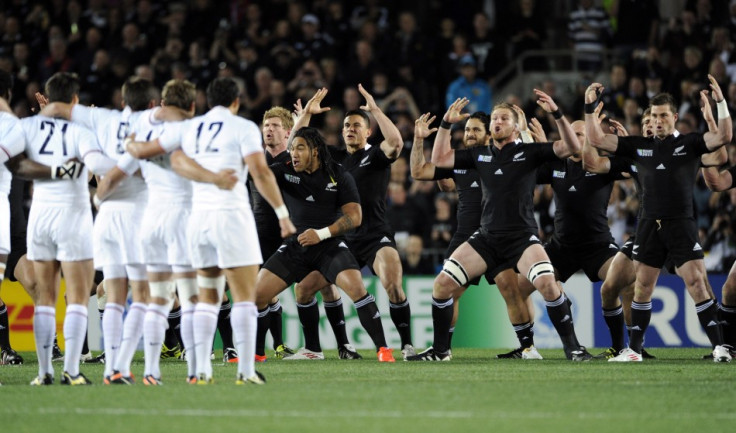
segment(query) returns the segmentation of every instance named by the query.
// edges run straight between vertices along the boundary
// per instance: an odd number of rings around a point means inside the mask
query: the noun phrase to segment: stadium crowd
[[[412,148],[421,145],[424,157],[442,168],[472,168],[465,151],[459,163],[450,152],[437,159],[437,149],[416,140],[419,125],[429,130],[431,120],[422,112],[446,113],[440,127],[450,149],[469,148],[472,121],[495,123],[499,108],[525,126],[528,118],[535,140],[553,143],[540,158],[576,156],[583,150],[573,135],[593,135],[596,148],[615,153],[589,116],[601,101],[603,124],[633,136],[646,135],[646,111],[653,97],[667,91],[675,99],[650,105],[673,107],[678,134],[699,133],[705,137],[701,153],[718,150],[717,138],[731,137],[731,123],[721,122],[736,110],[736,1],[710,0],[670,2],[566,1],[563,8],[535,0],[469,2],[460,9],[446,2],[317,1],[221,2],[201,0],[186,2],[76,0],[40,3],[15,0],[0,12],[0,68],[13,76],[11,110],[19,119],[29,119],[41,109],[99,131],[105,128],[93,108],[71,108],[76,97],[82,106],[144,111],[150,92],[141,81],[164,91],[154,99],[186,111],[173,92],[191,93],[192,113],[160,111],[158,121],[182,120],[195,115],[209,120],[210,147],[224,125],[235,124],[219,107],[257,123],[279,116],[284,128],[290,120],[273,113],[273,107],[295,108],[295,137],[289,137],[295,173],[264,174],[262,161],[247,160],[262,202],[276,209],[282,236],[300,232],[298,242],[286,245],[287,255],[345,233],[358,262],[333,252],[329,263],[310,261],[290,270],[286,263],[268,259],[254,287],[231,287],[233,313],[243,326],[233,326],[234,348],[249,361],[239,363],[239,382],[264,383],[251,361],[264,355],[262,341],[279,306],[275,281],[298,282],[297,299],[307,345],[295,354],[285,347],[292,359],[318,357],[321,351],[314,332],[314,294],[321,289],[324,300],[342,308],[339,296],[324,291],[336,282],[356,304],[362,324],[376,345],[379,361],[391,362],[373,298],[355,278],[354,266],[368,264],[389,293],[392,319],[402,337],[402,355],[409,360],[450,360],[452,304],[462,293],[449,288],[451,276],[462,289],[473,281],[466,272],[476,265],[461,246],[456,260],[444,261],[455,248],[460,194],[444,188],[438,171],[416,177]],[[706,253],[706,270],[727,273],[736,258],[735,190],[712,192],[699,170],[692,193],[698,243]],[[501,73],[505,65],[531,50],[571,47],[580,79],[570,98],[562,98],[553,77],[558,65],[537,56],[524,57],[523,70],[550,72],[549,78],[527,95],[497,94],[509,78]],[[180,295],[183,316],[190,312],[197,321],[209,314],[206,328],[181,337],[184,347],[214,335],[225,279],[206,270],[216,265],[235,275],[256,262],[214,261],[204,252],[191,263],[200,270],[197,310]],[[411,344],[409,304],[401,287],[399,260],[405,274],[439,274],[432,303],[441,319],[435,322],[435,348],[418,354]],[[549,277],[553,266],[530,245],[535,262],[523,255],[519,267],[544,297],[569,359],[585,360],[591,357],[577,342],[565,297]],[[326,216],[337,209],[344,215],[336,221],[305,221],[290,201],[301,192],[290,191],[303,169],[311,174],[313,159],[332,185],[349,185],[334,208],[309,194]],[[147,160],[181,147],[192,159],[172,159],[170,164],[187,168],[195,181],[211,175],[197,171],[199,149],[188,151],[187,133],[200,137],[202,126],[164,134],[152,119],[148,136],[127,137],[124,148],[135,157]],[[131,281],[142,324],[139,334],[158,342],[168,312],[168,284],[147,272],[154,300],[147,306],[137,300],[134,282],[146,280],[145,269],[105,268],[106,280]],[[612,188],[606,214],[613,241],[621,245],[636,231],[641,202],[633,178],[621,175]],[[534,187],[535,243],[553,239],[557,201],[551,184]],[[505,298],[522,347],[511,356],[535,360],[530,320],[522,299]],[[81,147],[75,151],[89,169],[111,181],[110,169],[133,185],[138,165],[89,160]],[[105,381],[129,382],[131,347],[106,346],[108,357],[120,351],[105,373]],[[210,347],[189,355],[191,381],[211,381]],[[369,158],[379,158],[389,171],[384,190],[369,174],[356,174]],[[703,297],[702,281],[692,285],[700,316],[711,318],[718,305]],[[362,204],[378,211],[378,217],[364,215],[359,238],[348,233],[361,218],[351,207],[359,193]],[[502,276],[506,262],[487,262],[490,274],[502,290],[516,287]],[[85,383],[75,358],[64,362],[66,383]],[[641,361],[642,343],[635,331],[632,355],[615,345],[610,358],[622,356]],[[702,112],[704,90],[718,106],[717,126]],[[148,354],[144,381],[160,381],[155,352]],[[73,177],[79,162],[61,166],[38,160],[52,167],[50,176]],[[334,156],[356,177],[354,188],[331,168]],[[722,334],[713,332],[714,360],[725,360]],[[207,179],[222,189],[233,189],[226,172]],[[346,338],[339,338],[342,359],[358,356]],[[47,384],[52,352],[46,349],[49,365],[42,365],[36,384]],[[122,302],[112,285],[105,286],[111,311]],[[633,309],[651,312],[651,302],[638,292]],[[96,198],[98,207],[117,185],[100,185]],[[28,178],[43,170],[28,163],[17,170]],[[391,232],[361,233],[367,221]],[[396,244],[389,252],[365,240],[373,234],[376,243]],[[259,330],[254,355],[245,340],[256,336],[256,316]],[[208,202],[195,187],[193,208]],[[79,280],[80,289],[70,295],[80,297],[92,284]],[[320,270],[324,279],[308,279],[306,269]],[[736,150],[728,147],[728,166],[736,165]],[[672,258],[677,268],[697,258]],[[67,74],[79,76],[78,92]],[[219,197],[236,202],[243,197],[223,194]],[[30,183],[24,189],[26,202],[31,203]],[[145,102],[137,108],[132,104],[135,94]],[[81,338],[69,350],[82,352]],[[103,325],[114,320],[106,308]],[[74,271],[61,265],[70,281]],[[472,249],[484,248],[471,240]],[[575,102],[562,107],[562,99]]]

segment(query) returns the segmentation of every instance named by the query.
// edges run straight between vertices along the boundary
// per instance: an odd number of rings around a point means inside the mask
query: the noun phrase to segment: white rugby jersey
[[[129,135],[130,125],[136,121],[141,112],[134,112],[128,107],[121,111],[95,107],[88,107],[77,104],[73,107],[71,117],[72,121],[80,123],[95,132],[101,148],[106,156],[116,161],[125,153],[123,145],[124,139]],[[112,206],[124,204],[133,204],[137,205],[144,204],[147,200],[147,189],[144,181],[140,177],[132,176],[123,180],[104,202],[102,206]]]
[[[137,160],[127,152],[118,160],[118,167],[131,177],[140,166],[145,181],[148,186],[148,205],[165,205],[174,204],[191,205],[192,187],[190,181],[178,175],[171,169],[170,154],[166,153],[147,160]],[[131,132],[135,132],[137,141],[148,141],[158,138],[162,133],[164,126],[164,122],[156,119],[155,115],[161,108],[157,107],[142,112],[138,117],[136,123],[131,125]]]
[[[6,167],[4,163],[9,159],[21,153],[25,150],[25,139],[21,125],[16,117],[6,112],[0,112],[0,193],[7,195],[11,188],[12,174]]]
[[[232,114],[228,109],[222,106],[216,106],[207,113],[187,121],[166,123],[163,134],[159,137],[159,142],[166,151],[170,152],[180,147],[191,158],[204,168],[216,173],[224,169],[233,169],[240,179],[232,190],[221,190],[215,184],[193,182],[193,209],[219,209],[250,208],[245,182],[247,175],[247,168],[243,157],[262,151],[261,133],[255,123]]]
[[[90,206],[89,197],[87,167],[94,172],[98,172],[110,166],[100,165],[102,151],[98,145],[96,136],[88,129],[82,126],[65,120],[38,115],[26,118],[20,121],[26,140],[25,152],[29,159],[48,166],[60,165],[72,158],[76,158],[85,163],[82,174],[76,179],[51,180],[41,179],[34,180],[33,204],[51,205],[58,206]]]

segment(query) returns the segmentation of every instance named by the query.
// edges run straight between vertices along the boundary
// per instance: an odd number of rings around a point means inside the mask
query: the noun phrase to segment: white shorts
[[[148,206],[144,212],[140,234],[143,244],[145,263],[151,265],[160,265],[165,264],[175,266],[191,266],[187,241],[186,230],[191,211],[189,206],[154,207]]]
[[[0,254],[6,255],[10,253],[11,247],[10,218],[10,207],[7,195],[0,193]]]
[[[93,258],[92,234],[93,228],[91,209],[89,205],[81,207],[53,207],[34,204],[31,207],[28,224],[27,235],[27,256],[28,260],[43,261],[57,260],[63,262],[88,260]]]
[[[143,210],[131,208],[107,208],[103,205],[95,220],[93,233],[94,263],[96,269],[101,270],[103,266],[116,265],[122,265],[143,264],[143,249],[139,231],[141,225]]]
[[[262,260],[255,222],[252,213],[248,207],[244,209],[218,210],[194,210],[190,217],[187,230],[187,235],[193,267],[199,269],[213,267],[218,267],[222,269],[261,264]]]

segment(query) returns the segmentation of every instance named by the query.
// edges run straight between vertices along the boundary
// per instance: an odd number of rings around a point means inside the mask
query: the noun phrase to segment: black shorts
[[[377,233],[355,239],[351,239],[346,242],[350,250],[354,256],[360,268],[364,266],[368,266],[372,273],[376,275],[373,266],[377,252],[384,247],[389,247],[397,250],[396,242],[392,233],[388,232],[377,232]]]
[[[506,269],[516,269],[516,266],[521,256],[526,249],[535,244],[541,245],[541,241],[537,237],[536,233],[530,232],[526,232],[495,234],[487,232],[481,228],[472,235],[467,241],[470,245],[484,260],[487,266],[485,275],[490,284],[494,279],[497,274]]]
[[[312,271],[319,271],[329,283],[335,283],[337,275],[344,270],[352,269],[359,270],[358,264],[343,238],[329,238],[316,245],[308,247],[302,247],[297,240],[297,236],[292,236],[284,241],[275,254],[270,257],[263,266],[283,280],[289,285],[296,281],[300,281]]]
[[[21,236],[11,235],[11,250],[8,256],[5,271],[5,277],[11,281],[16,282],[17,280],[14,275],[14,271],[20,258],[27,253],[26,236]]]
[[[662,268],[669,257],[672,266],[679,267],[688,261],[702,259],[704,258],[702,247],[699,242],[697,227],[694,218],[680,218],[667,220],[645,219],[640,219],[636,236],[636,243],[633,248],[633,259],[655,268]]]
[[[619,251],[625,255],[629,260],[633,260],[633,246],[636,242],[636,236],[630,236],[626,242],[620,247]]]
[[[620,250],[613,240],[607,240],[573,244],[563,244],[554,236],[545,245],[545,249],[549,257],[552,264],[556,270],[560,281],[564,282],[577,271],[582,269],[591,282],[595,282],[600,281],[598,274],[601,267]]]
[[[284,242],[279,233],[275,233],[263,232],[260,229],[258,232],[259,243],[263,259],[266,260],[274,254],[277,250]]]
[[[462,233],[456,232],[453,236],[446,250],[445,257],[446,259],[450,257],[459,246],[468,240],[472,233]],[[468,282],[467,287],[479,284],[481,276],[479,275]],[[488,279],[488,283],[492,285],[495,282],[491,279]]]

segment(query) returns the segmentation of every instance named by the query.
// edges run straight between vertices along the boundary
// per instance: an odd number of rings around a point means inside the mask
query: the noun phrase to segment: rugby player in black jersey
[[[586,113],[586,133],[592,147],[633,160],[642,188],[642,208],[633,251],[636,274],[634,299],[632,303],[632,323],[629,346],[610,360],[618,362],[641,362],[644,334],[651,318],[651,297],[661,268],[669,256],[695,304],[699,320],[713,346],[713,359],[717,362],[729,362],[731,358],[728,347],[724,346],[721,326],[718,317],[718,305],[708,292],[704,281],[705,271],[702,248],[699,243],[697,229],[693,215],[693,184],[702,155],[717,149],[732,139],[732,123],[722,91],[714,78],[709,75],[711,94],[718,107],[717,132],[681,134],[674,128],[677,117],[677,109],[671,94],[659,94],[650,100],[651,116],[655,135],[648,138],[631,136],[623,137],[603,133],[594,112],[597,95],[604,88],[598,83],[591,84],[585,91]],[[701,100],[707,100],[707,89],[701,92]]]
[[[401,340],[401,351],[404,358],[416,354],[411,337],[411,318],[410,305],[402,286],[402,267],[394,238],[394,234],[386,219],[386,196],[392,163],[397,159],[403,146],[403,140],[398,129],[376,104],[374,98],[359,84],[358,89],[367,102],[357,110],[348,111],[345,115],[342,134],[347,150],[341,156],[333,152],[334,156],[353,177],[358,188],[363,215],[363,221],[360,227],[346,234],[346,240],[360,267],[367,265],[374,274],[378,276],[389,297],[390,314]],[[371,135],[370,118],[367,113],[373,114],[384,139],[379,145],[368,145],[368,139]],[[297,297],[303,298],[315,289],[299,283]],[[305,108],[303,115],[298,122],[304,125],[308,125],[314,110]]]
[[[354,303],[361,323],[375,344],[379,362],[394,362],[392,351],[387,347],[379,313],[375,300],[365,289],[357,262],[348,248],[343,235],[361,224],[362,215],[358,190],[351,175],[333,161],[323,138],[316,129],[307,127],[295,130],[291,144],[291,161],[271,165],[297,228],[298,235],[287,239],[266,262],[259,273],[257,285],[259,317],[264,317],[268,301],[295,281],[299,281],[315,270],[320,272],[327,282],[337,284],[350,296]]]
[[[439,129],[428,127],[435,118],[425,114],[415,121],[415,132],[410,164],[412,177],[419,179],[426,177],[424,172],[438,182],[443,191],[454,190],[458,192],[457,228],[447,249],[445,257],[448,257],[480,227],[482,208],[482,190],[480,184],[480,178],[476,170],[438,168],[426,163],[423,151],[424,139]],[[525,305],[518,306],[517,302],[523,302],[518,293],[517,277],[513,269],[507,269],[495,276],[495,282],[506,302],[510,319],[521,345],[519,349],[497,356],[503,358],[541,359],[533,348],[533,339],[532,324],[528,309]],[[436,136],[433,153],[444,147],[449,147],[450,135],[450,124],[467,119],[462,145],[464,149],[488,145],[490,138],[489,116],[482,112],[478,112],[471,114],[461,112],[468,102],[466,98],[459,98],[449,108],[443,118],[443,125]],[[458,290],[454,298],[455,302],[448,343],[448,352],[451,358],[451,343],[458,314],[458,299],[467,287],[478,284],[480,275]],[[524,124],[525,120],[520,120],[519,125]]]
[[[575,336],[571,313],[565,297],[556,283],[552,266],[537,236],[538,228],[533,213],[533,193],[536,183],[536,170],[544,162],[569,156],[580,151],[580,147],[570,126],[553,100],[545,93],[535,89],[539,105],[546,111],[553,114],[562,139],[555,142],[526,144],[518,140],[518,115],[510,104],[498,104],[491,113],[491,133],[494,144],[465,150],[449,150],[441,154],[434,166],[461,169],[477,169],[485,198],[481,220],[481,228],[459,247],[445,263],[434,284],[432,304],[434,328],[434,342],[432,350],[408,359],[414,361],[432,360],[440,361],[449,359],[449,330],[453,312],[453,297],[457,291],[475,277],[485,274],[488,280],[494,279],[501,271],[515,267],[531,281],[547,302],[547,309],[551,320],[560,335],[567,358],[577,360],[583,354]]]

